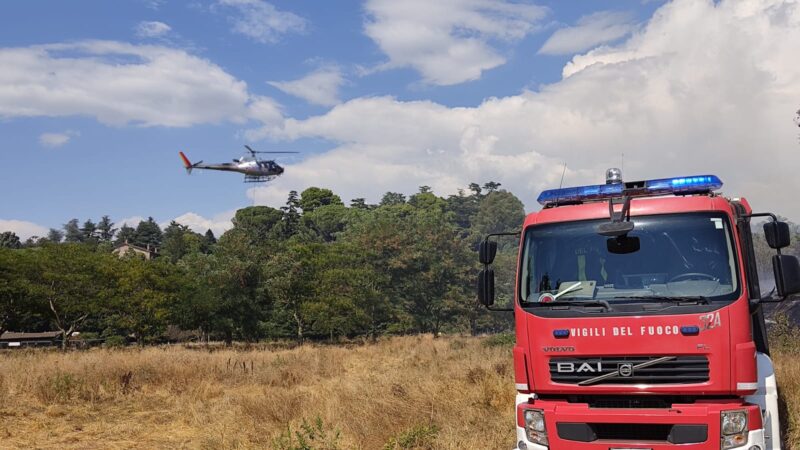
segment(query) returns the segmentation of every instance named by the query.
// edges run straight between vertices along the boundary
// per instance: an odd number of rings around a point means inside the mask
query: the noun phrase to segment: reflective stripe
[[[515,386],[517,391],[528,391],[529,389],[529,387],[527,383],[516,383]]]
[[[740,390],[754,390],[758,388],[758,384],[757,382],[754,382],[750,383],[737,383],[737,389]]]

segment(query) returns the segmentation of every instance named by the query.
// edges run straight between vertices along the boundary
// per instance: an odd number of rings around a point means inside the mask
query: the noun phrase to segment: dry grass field
[[[513,375],[510,346],[486,346],[486,339],[450,337],[433,340],[429,335],[388,339],[378,343],[344,347],[308,345],[290,349],[188,349],[180,347],[111,350],[98,349],[63,354],[55,351],[8,351],[0,353],[0,448],[252,448],[337,450],[342,449],[511,449],[513,442]],[[792,441],[800,443],[800,360],[779,357],[779,377],[791,411]]]

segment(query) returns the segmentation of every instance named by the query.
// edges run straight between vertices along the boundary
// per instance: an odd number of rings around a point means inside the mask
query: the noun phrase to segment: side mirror
[[[486,268],[481,270],[478,275],[478,284],[477,282],[478,297],[480,304],[487,307],[494,304],[495,292],[494,284],[495,280],[494,270],[490,268]]]
[[[497,251],[497,242],[493,241],[489,241],[488,239],[481,242],[479,248],[479,259],[482,264],[487,265],[492,263],[495,258]]]
[[[800,293],[800,262],[795,256],[783,255],[774,255],[772,259],[774,275],[776,286],[776,290],[779,297],[784,298],[793,294]]]
[[[768,222],[763,225],[766,240],[769,246],[774,249],[779,249],[787,247],[790,245],[790,230],[788,225],[786,222],[775,221],[771,222]]]

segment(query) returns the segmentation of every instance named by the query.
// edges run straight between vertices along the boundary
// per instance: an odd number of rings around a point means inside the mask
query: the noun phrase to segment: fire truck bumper
[[[698,403],[682,405],[675,404],[672,408],[658,409],[630,408],[591,408],[586,404],[534,399],[528,394],[518,394],[517,399],[517,450],[717,450],[721,450],[721,411],[743,410],[748,413],[748,430],[745,430],[746,443],[741,443],[730,450],[770,450],[774,447],[766,447],[761,421],[761,412],[757,406],[744,403]],[[528,441],[521,414],[523,409],[537,409],[544,413],[546,433],[549,446]]]

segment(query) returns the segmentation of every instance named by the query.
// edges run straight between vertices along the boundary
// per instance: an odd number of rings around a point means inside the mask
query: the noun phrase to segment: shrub
[[[487,347],[513,347],[516,341],[514,333],[500,333],[491,336],[487,338],[483,341],[483,345]]]
[[[339,430],[327,430],[323,423],[322,419],[318,416],[313,423],[309,423],[306,419],[303,419],[300,429],[293,433],[290,426],[273,442],[273,448],[277,450],[340,450],[339,442],[341,434]]]
[[[384,450],[433,450],[434,441],[440,429],[434,425],[417,425],[391,438],[384,447]]]
[[[123,347],[127,345],[127,339],[123,336],[114,335],[106,338],[105,341],[105,346],[109,348],[116,348]]]

